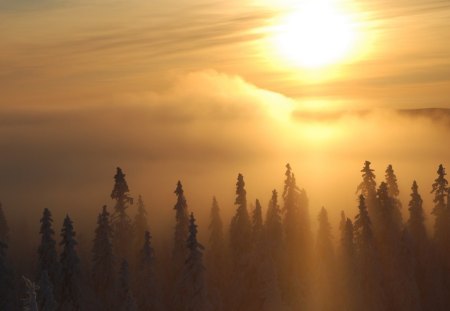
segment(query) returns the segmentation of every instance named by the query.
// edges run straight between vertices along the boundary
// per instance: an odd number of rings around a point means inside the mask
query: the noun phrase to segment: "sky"
[[[345,17],[354,33],[350,50],[346,57],[320,68],[309,68],[292,61],[277,46],[277,39],[288,26],[290,54],[301,54],[304,42],[287,21],[293,18],[295,24],[305,1],[246,0],[240,1],[166,0],[89,0],[0,0],[0,198],[10,219],[20,221],[22,211],[28,211],[33,221],[45,206],[54,209],[58,218],[68,211],[80,219],[85,215],[95,215],[104,203],[111,204],[109,197],[116,165],[125,169],[132,194],[142,193],[151,210],[170,215],[176,181],[180,178],[185,185],[188,200],[194,210],[206,210],[214,193],[227,212],[232,213],[235,178],[240,171],[246,177],[249,197],[268,202],[273,188],[281,189],[285,163],[291,163],[300,185],[308,190],[313,215],[325,205],[336,218],[342,208],[354,212],[357,206],[355,192],[364,160],[371,160],[380,181],[387,165],[392,163],[398,174],[403,200],[407,200],[412,180],[416,178],[427,199],[439,163],[450,167],[450,149],[448,142],[450,127],[450,5],[446,0],[410,0],[386,1],[316,0],[339,9],[338,17]],[[343,41],[325,32],[325,49],[332,50]],[[320,26],[302,31],[319,37]]]

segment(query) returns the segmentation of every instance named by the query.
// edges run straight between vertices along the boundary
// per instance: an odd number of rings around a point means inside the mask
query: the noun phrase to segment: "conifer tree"
[[[114,298],[114,286],[115,282],[114,271],[114,259],[112,243],[112,229],[110,219],[110,215],[107,210],[107,206],[102,206],[102,212],[98,215],[97,222],[97,227],[95,230],[95,234],[92,251],[92,278],[94,290],[102,306],[106,310],[112,309]]]
[[[58,310],[63,311],[78,311],[82,310],[81,303],[81,287],[80,280],[81,276],[79,259],[76,250],[77,243],[75,239],[76,234],[73,227],[73,223],[68,215],[64,219],[63,227],[61,231],[61,235],[62,241],[59,243],[62,247],[62,252],[60,256],[60,265],[61,271],[59,285],[59,303]]]
[[[364,196],[360,194],[359,199],[359,211],[355,218],[354,227],[359,270],[361,279],[362,300],[364,303],[365,310],[378,311],[386,310],[386,295],[384,291],[381,265],[376,247],[372,230],[371,223]]]
[[[24,306],[24,310],[27,311],[38,311],[37,301],[36,297],[36,293],[38,288],[35,283],[25,277],[23,277],[24,283],[25,281],[26,292],[26,296],[23,300]]]
[[[332,244],[331,227],[328,219],[328,215],[326,210],[323,206],[318,216],[319,224],[316,245],[316,253],[314,271],[312,302],[313,310],[320,310],[324,311],[329,310],[335,310],[336,306],[336,298],[334,294],[336,287],[336,278],[335,274],[336,268],[334,265],[335,262],[333,246]]]
[[[340,298],[340,309],[352,311],[360,310],[362,305],[361,302],[361,292],[358,274],[358,268],[356,258],[354,231],[352,220],[346,217],[343,210],[341,214],[340,231],[341,235],[340,240],[340,256],[339,260],[340,266],[340,271],[341,285],[337,288]]]
[[[187,252],[185,243],[188,236],[189,230],[189,224],[188,207],[181,182],[178,180],[177,186],[174,192],[177,196],[177,200],[174,209],[176,212],[176,222],[175,229],[174,242],[172,256],[174,264],[174,270],[175,274],[179,273],[182,268],[187,255]]]
[[[282,283],[283,292],[289,305],[294,309],[297,309],[304,305],[308,295],[308,288],[312,249],[312,240],[310,228],[307,196],[305,191],[298,188],[295,177],[288,163],[286,169],[283,195],[284,203],[283,209],[284,215],[284,219],[283,223],[284,231],[285,262],[283,266],[284,270],[281,285]]]
[[[255,202],[255,207],[252,214],[252,234],[253,240],[254,245],[262,243],[263,236],[263,232],[264,226],[263,228],[262,208],[260,202],[257,198]]]
[[[120,267],[119,284],[119,293],[118,291],[119,306],[118,311],[137,311],[137,305],[131,290],[130,285],[129,267],[127,261],[123,260]]]
[[[450,212],[447,208],[446,203],[446,197],[448,194],[448,182],[446,178],[445,179],[446,174],[445,169],[441,164],[438,169],[438,176],[432,186],[432,191],[430,192],[434,194],[434,207],[432,212],[435,216],[434,233],[434,237],[437,248],[443,261],[450,262]]]
[[[223,229],[223,223],[221,218],[219,205],[215,197],[213,197],[210,217],[209,232],[210,232],[208,248],[206,254],[207,275],[209,282],[209,293],[211,297],[211,302],[214,307],[214,310],[221,311],[224,307],[224,294],[228,278],[228,269],[226,258],[227,254],[225,245]]]
[[[54,295],[53,286],[46,270],[44,270],[41,275],[38,285],[38,311],[57,311],[57,304],[55,300]]]
[[[52,227],[53,221],[51,213],[46,207],[43,212],[43,215],[40,221],[41,223],[40,231],[41,237],[41,241],[38,250],[38,274],[37,276],[39,280],[43,271],[46,271],[50,280],[54,287],[56,287],[59,276],[59,265],[57,255],[56,246],[56,242],[54,238],[54,231]]]
[[[2,207],[2,203],[0,201],[0,242],[7,244],[9,240],[9,229],[4,212]]]
[[[134,253],[138,256],[144,244],[145,240],[145,234],[149,229],[148,221],[147,218],[147,214],[144,203],[142,199],[141,195],[139,195],[137,203],[137,212],[133,222],[134,242]]]
[[[157,311],[162,310],[162,305],[160,289],[156,278],[155,263],[155,255],[151,243],[151,236],[148,230],[144,234],[144,240],[138,259],[136,293],[139,309],[142,310]]]
[[[129,204],[133,204],[133,200],[131,196],[130,198],[128,185],[125,179],[125,175],[118,166],[114,177],[115,183],[110,197],[115,201],[114,211],[112,219],[112,223],[114,232],[113,243],[115,253],[118,258],[124,258],[128,259],[130,257],[132,236],[132,227],[131,220],[127,212]]]
[[[397,242],[400,237],[401,232],[402,228],[402,220],[401,215],[399,210],[396,206],[395,200],[389,195],[388,186],[385,182],[382,182],[377,192],[377,205],[376,209],[373,214],[374,218],[375,233],[376,233],[380,243],[385,247],[387,242],[389,245],[393,245]]]
[[[424,244],[427,244],[427,234],[425,224],[425,220],[424,213],[422,205],[423,201],[418,191],[418,186],[416,181],[413,181],[411,189],[412,191],[410,200],[408,206],[409,214],[408,227],[414,243],[420,248],[424,247]]]
[[[188,250],[188,256],[183,267],[182,276],[177,285],[178,291],[179,304],[175,311],[206,311],[211,310],[211,305],[209,300],[205,278],[205,269],[203,265],[203,246],[197,241],[197,227],[193,213],[191,213],[189,224],[189,234],[186,245]]]
[[[231,308],[237,311],[244,310],[249,311],[249,306],[253,301],[247,297],[253,280],[252,278],[253,270],[252,272],[251,254],[253,250],[251,246],[252,232],[252,228],[249,214],[247,208],[247,203],[244,177],[239,173],[236,185],[236,196],[235,205],[237,205],[236,212],[231,221],[230,228],[230,237],[231,257],[233,265],[233,278],[231,284],[231,293],[232,299],[230,302]]]
[[[388,166],[385,172],[385,177],[389,196],[390,196],[395,199],[398,199],[399,194],[399,190],[397,182],[397,178],[394,172],[392,165],[388,165]]]
[[[281,261],[280,257],[282,252],[283,246],[283,229],[281,217],[281,212],[280,208],[278,204],[278,194],[276,190],[273,190],[271,199],[267,210],[265,222],[265,238],[269,252],[272,256],[275,262],[277,267],[281,267]]]
[[[247,203],[245,185],[243,175],[239,173],[236,185],[236,197],[235,204],[237,207],[236,212],[231,221],[230,228],[230,238],[232,257],[234,265],[238,265],[239,262],[246,257],[249,253],[251,244],[251,224],[249,214],[247,208]]]
[[[371,162],[369,161],[365,161],[363,169],[361,170],[363,179],[361,183],[357,186],[357,193],[363,195],[365,199],[365,203],[372,218],[373,209],[377,208],[376,207],[376,195],[377,191],[374,170],[370,168]]]

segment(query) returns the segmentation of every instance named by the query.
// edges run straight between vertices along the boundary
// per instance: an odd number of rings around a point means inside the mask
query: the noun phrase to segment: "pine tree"
[[[265,237],[267,244],[268,249],[270,254],[272,254],[273,259],[276,263],[277,268],[281,266],[281,255],[283,247],[283,229],[281,217],[281,210],[278,204],[278,194],[276,190],[273,190],[271,199],[267,210],[265,222]]]
[[[431,193],[434,193],[434,207],[432,212],[435,216],[435,220],[434,229],[435,229],[434,236],[436,246],[439,251],[443,261],[450,262],[450,212],[447,208],[446,203],[446,197],[448,194],[448,182],[446,178],[445,179],[446,174],[445,169],[441,164],[438,169],[438,176],[433,184]]]
[[[43,311],[57,311],[57,304],[55,300],[54,295],[53,286],[46,270],[44,270],[41,275],[38,285],[38,310]]]
[[[41,241],[38,250],[38,280],[40,280],[42,272],[45,271],[47,273],[51,283],[56,287],[59,276],[59,265],[57,255],[56,246],[56,242],[54,238],[54,231],[52,227],[53,221],[51,213],[46,207],[43,212],[43,215],[40,221],[41,223],[40,231],[41,237]]]
[[[257,198],[255,202],[255,207],[252,214],[252,238],[254,242],[254,245],[262,243],[264,226],[263,228],[262,208],[259,200]]]
[[[231,299],[230,304],[232,309],[238,311],[242,310],[249,311],[249,306],[253,301],[247,297],[251,288],[253,270],[252,272],[251,254],[253,250],[251,246],[252,232],[252,228],[249,214],[247,208],[247,203],[244,177],[239,173],[236,185],[236,196],[235,205],[237,205],[236,212],[231,221],[230,228],[230,239],[231,257],[233,265],[233,278],[231,284]]]
[[[334,293],[336,289],[336,281],[335,270],[336,272],[334,253],[332,242],[331,227],[328,220],[328,215],[326,210],[323,206],[318,216],[319,224],[316,246],[316,257],[314,271],[312,302],[313,310],[320,310],[324,311],[329,310],[335,310],[336,306],[336,301]]]
[[[224,309],[224,296],[229,274],[226,258],[227,254],[226,249],[223,230],[223,223],[221,218],[219,205],[215,197],[213,197],[210,216],[209,232],[210,232],[208,248],[206,255],[206,262],[208,274],[208,277],[211,300],[215,310],[220,311]]]
[[[287,302],[293,309],[297,309],[305,304],[308,294],[308,286],[310,275],[310,271],[312,248],[312,240],[310,228],[308,206],[308,199],[304,190],[300,190],[296,183],[296,179],[288,163],[286,169],[283,195],[284,203],[283,209],[284,215],[283,223],[285,240],[284,245],[285,249],[282,281],[281,282],[284,295]]]
[[[247,208],[247,203],[244,177],[239,173],[236,185],[236,196],[235,205],[237,205],[236,212],[231,221],[230,228],[230,242],[233,262],[235,266],[241,261],[249,258],[245,258],[249,253],[251,245],[251,226],[250,217]]]
[[[130,245],[132,240],[132,227],[131,220],[126,211],[131,203],[133,205],[133,200],[131,196],[130,198],[128,185],[125,179],[125,175],[119,167],[117,167],[116,175],[114,177],[115,183],[111,194],[111,198],[116,201],[113,216],[112,222],[114,234],[113,241],[114,250],[117,257],[128,259],[130,256],[131,249]]]
[[[205,269],[203,265],[203,247],[197,240],[197,227],[193,213],[191,213],[189,224],[189,234],[186,245],[188,250],[188,256],[183,267],[182,276],[177,285],[178,290],[179,304],[175,310],[186,311],[206,311],[211,310],[205,279]]]
[[[411,199],[409,202],[409,214],[408,227],[411,234],[413,240],[416,245],[421,248],[427,243],[427,234],[425,224],[425,220],[424,213],[422,205],[423,201],[418,191],[418,186],[416,181],[414,181],[411,188],[412,192],[411,195]]]
[[[386,310],[386,295],[384,291],[381,265],[376,247],[372,230],[371,223],[364,196],[360,194],[359,201],[359,213],[356,215],[354,224],[356,247],[357,251],[358,263],[361,280],[362,300],[364,303],[365,310],[378,311],[382,311]]]
[[[81,287],[80,280],[81,276],[80,267],[80,262],[76,250],[77,243],[75,239],[76,234],[73,227],[73,223],[68,215],[64,219],[63,227],[61,231],[61,236],[62,240],[60,243],[63,249],[60,258],[60,263],[61,271],[59,284],[59,305],[58,310],[63,311],[77,311],[82,310],[81,303]]]
[[[363,179],[361,183],[357,186],[357,193],[363,195],[365,199],[365,203],[369,211],[369,215],[370,213],[373,218],[373,211],[376,207],[376,191],[377,193],[376,184],[374,170],[370,168],[371,162],[369,161],[365,161],[363,169],[361,170]]]
[[[138,270],[136,289],[136,293],[139,309],[142,310],[157,311],[162,310],[162,305],[160,289],[156,278],[155,265],[155,255],[151,243],[151,236],[148,230],[144,234],[144,241],[138,259]]]
[[[38,311],[38,308],[36,298],[36,293],[38,288],[35,283],[25,277],[23,277],[24,283],[25,281],[26,292],[26,296],[23,300],[24,306],[24,311]]]
[[[126,260],[123,260],[120,267],[119,284],[119,293],[118,291],[119,306],[118,311],[136,311],[137,309],[136,302],[132,293],[130,286],[129,266]]]
[[[133,225],[134,239],[134,253],[138,256],[141,249],[144,244],[145,240],[145,234],[149,229],[148,221],[147,218],[147,214],[144,203],[142,199],[141,195],[139,195],[137,205],[137,213],[134,219]]]
[[[112,243],[112,233],[113,235],[110,219],[110,215],[107,210],[107,206],[102,206],[102,212],[98,215],[97,222],[97,226],[93,243],[92,254],[92,278],[94,291],[104,309],[108,310],[113,307],[114,299],[114,286],[115,282],[114,273],[114,259]]]
[[[189,224],[188,207],[181,182],[178,181],[175,193],[177,197],[177,201],[173,209],[176,211],[176,220],[174,242],[172,256],[174,264],[174,271],[176,275],[182,268],[187,255],[187,251],[186,249],[185,242],[188,236],[189,230]]]
[[[350,311],[355,310],[360,310],[362,305],[361,300],[360,280],[358,276],[358,268],[356,258],[354,228],[351,219],[346,217],[343,210],[341,214],[340,230],[341,234],[340,241],[340,251],[339,256],[341,285],[337,288],[340,299],[340,309]]]

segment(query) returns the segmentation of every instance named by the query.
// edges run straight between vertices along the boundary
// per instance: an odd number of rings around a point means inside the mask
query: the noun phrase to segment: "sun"
[[[284,16],[278,26],[276,27],[274,39],[276,49],[282,57],[299,66],[312,69],[325,67],[339,62],[350,56],[355,44],[357,37],[357,31],[355,25],[350,16],[339,9],[334,1],[330,0],[312,0],[304,2],[291,13]]]

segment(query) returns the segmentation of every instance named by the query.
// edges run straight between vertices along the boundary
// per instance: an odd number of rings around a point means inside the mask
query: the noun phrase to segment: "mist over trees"
[[[123,171],[117,167],[111,195],[114,205],[111,212],[105,204],[99,211],[94,232],[84,233],[92,242],[91,252],[82,253],[75,222],[66,214],[59,237],[55,234],[51,210],[44,208],[40,222],[38,249],[29,249],[28,254],[35,264],[24,271],[14,269],[17,259],[9,254],[10,232],[4,210],[8,208],[0,205],[0,310],[79,311],[83,310],[154,311],[254,311],[401,310],[450,310],[450,191],[444,166],[439,165],[436,177],[428,186],[412,181],[409,202],[401,202],[397,177],[392,164],[386,168],[383,180],[378,181],[370,161],[365,161],[361,171],[361,183],[356,185],[355,202],[356,215],[349,215],[342,211],[340,222],[335,224],[329,220],[327,207],[322,207],[317,215],[311,215],[306,189],[298,183],[291,166],[286,164],[282,191],[273,190],[268,202],[248,198],[244,176],[239,173],[235,184],[234,214],[229,222],[223,218],[222,204],[214,195],[211,201],[208,226],[198,227],[195,213],[190,211],[181,180],[176,183],[174,194],[173,217],[164,246],[155,247],[148,219],[159,217],[155,210],[148,211],[141,195],[137,195],[137,212],[130,216],[128,208],[134,202]],[[433,197],[431,216],[425,214],[421,190],[429,188]],[[428,231],[424,221],[428,216],[434,220],[433,230]],[[204,232],[205,241],[199,241],[199,232]]]

